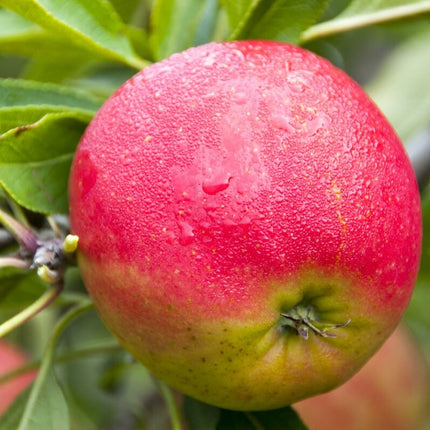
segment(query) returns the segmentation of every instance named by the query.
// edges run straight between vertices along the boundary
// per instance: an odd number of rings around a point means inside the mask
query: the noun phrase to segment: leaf
[[[128,1],[120,0],[110,0],[114,7],[117,12],[125,22],[130,22],[137,13],[142,13],[142,9],[141,0],[126,0]]]
[[[68,409],[64,395],[56,380],[52,370],[50,370],[46,376],[41,387],[35,402],[33,403],[28,402],[29,398],[29,392],[28,390],[15,401],[11,407],[2,418],[0,421],[0,430],[9,430],[13,429],[22,430],[70,430],[70,423]],[[29,414],[23,420],[23,415],[25,411]]]
[[[243,412],[220,409],[188,397],[184,397],[184,412],[186,421],[190,430],[199,430],[203,429],[208,430],[274,430],[306,430],[307,428],[302,422],[296,412],[290,407],[275,410],[260,412]]]
[[[102,64],[98,67],[94,67],[83,76],[73,80],[73,85],[86,91],[87,90],[100,96],[104,100],[120,87],[124,82],[132,77],[134,73],[130,68],[115,64]]]
[[[23,106],[36,105],[58,106],[64,108],[72,108],[95,113],[100,107],[102,100],[98,99],[87,92],[81,91],[58,85],[15,79],[0,79],[0,108]]]
[[[219,421],[220,411],[218,408],[212,406],[196,400],[185,396],[184,399],[184,403],[183,407],[186,421],[188,425],[189,430],[199,430],[203,429],[208,430],[216,430],[217,422]]]
[[[18,80],[0,80],[0,183],[14,199],[27,208],[44,213],[67,213],[67,176],[69,171],[74,149],[85,127],[101,104],[101,100],[83,91],[79,91],[56,85]],[[52,145],[52,142],[59,142],[63,144]]]
[[[23,18],[16,14],[7,10],[0,10],[0,52],[17,56],[31,57],[32,61],[29,68],[26,69],[25,76],[38,80],[59,82],[76,73],[82,68],[84,64],[94,61],[94,55],[89,53],[86,49],[73,45],[66,39],[60,37],[56,34],[47,32],[40,27],[23,19]],[[35,66],[43,64],[43,71],[35,73]]]
[[[403,12],[413,13],[422,8],[428,6],[429,1],[425,0],[352,0],[349,4],[341,13],[338,17],[354,16],[371,14],[383,11],[386,12],[395,9],[405,8]]]
[[[76,146],[91,116],[76,112],[49,113],[34,124],[13,129],[2,135],[0,139],[0,183],[15,200],[21,205],[36,212],[49,213],[67,213],[68,204],[67,199],[67,189],[69,170]]]
[[[411,38],[398,47],[384,63],[378,74],[366,88],[370,95],[387,117],[403,140],[407,141],[423,128],[430,125],[430,31],[426,31]]]
[[[148,59],[152,58],[152,54],[148,34],[146,29],[131,25],[127,26],[127,35],[136,53],[142,58]]]
[[[218,0],[156,0],[154,5],[150,23],[151,29],[150,42],[155,60],[160,60],[175,52],[181,51],[193,46],[210,41],[217,16]]]
[[[134,52],[131,44],[126,35],[125,25],[109,2],[101,0],[84,1],[76,0],[70,0],[66,2],[62,0],[0,0],[0,6],[13,11],[29,21],[33,22],[48,30],[61,38],[66,38],[73,46],[75,44],[101,58],[119,61],[139,69],[145,64]]]
[[[96,64],[97,57],[85,48],[77,45],[72,45],[68,39],[60,37],[56,34],[45,30],[38,26],[25,20],[18,15],[7,10],[0,10],[0,52],[17,56],[23,56],[31,59],[22,76],[28,79],[46,82],[62,82],[69,78],[73,78],[87,72],[89,68]],[[125,27],[127,37],[137,53],[145,58],[151,57],[147,35],[143,29],[130,26]]]
[[[428,13],[430,12],[430,0],[352,0],[346,8],[338,15],[332,19],[315,25],[304,31],[300,38],[300,43],[305,43],[311,40],[324,37],[338,33],[375,24],[397,20]]]
[[[38,30],[39,28],[33,24],[28,21],[24,19],[20,16],[7,10],[0,10],[0,40],[4,39],[18,35],[22,35],[30,31]]]
[[[67,174],[70,170],[72,160],[72,156],[66,156],[57,159],[34,163],[18,164],[9,164],[0,166],[0,181],[9,194],[19,203],[23,206],[36,212],[47,213],[67,213]]]
[[[18,428],[20,418],[22,414],[28,399],[31,386],[30,386],[19,395],[12,404],[0,418],[0,430],[9,430]]]
[[[21,74],[23,78],[45,82],[54,82],[59,83],[80,73],[89,64],[94,63],[94,56],[83,50],[71,45],[63,40],[45,32],[35,31],[37,32],[29,32],[21,36],[5,38],[0,38],[0,52],[16,56],[29,57],[26,67]]]
[[[66,430],[70,429],[68,409],[63,393],[57,382],[52,369],[47,375],[34,405],[26,405],[27,410],[32,406],[31,414],[28,422],[21,421],[18,430]]]
[[[4,109],[0,109],[0,136],[4,133],[13,128],[19,127],[36,122],[47,113],[58,111],[58,108],[45,106],[36,106],[34,107],[15,107]]]
[[[16,269],[11,267],[4,267],[0,269],[0,309],[8,311],[20,310],[24,307],[29,305],[39,298],[46,289],[46,284],[37,275],[34,271],[30,272]]]
[[[306,430],[307,428],[302,422],[296,412],[292,408],[288,407],[286,408],[269,411],[257,412],[238,412],[225,410],[221,410],[221,415],[220,420],[215,430],[286,430]]]
[[[86,72],[93,62],[89,55],[81,55],[81,53],[75,53],[68,47],[64,48],[60,46],[54,47],[44,38],[38,46],[42,46],[40,51],[45,50],[46,55],[35,55],[27,64],[27,66],[21,75],[22,78],[43,82],[62,83],[66,81],[70,82],[74,78],[79,75]],[[32,44],[38,45],[38,44],[37,40],[32,40]],[[67,54],[61,54],[66,50]]]
[[[328,4],[328,0],[238,0],[224,0],[223,4],[227,12],[228,17],[231,30],[231,39],[250,39],[254,38],[263,39],[271,39],[293,43],[297,43],[301,33],[315,22],[321,15]]]

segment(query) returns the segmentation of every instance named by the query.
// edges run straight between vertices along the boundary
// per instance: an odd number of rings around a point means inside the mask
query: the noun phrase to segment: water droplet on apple
[[[231,176],[227,174],[227,175],[223,172],[219,172],[221,173],[216,174],[212,177],[203,181],[202,188],[205,193],[209,195],[214,195],[220,192],[225,190],[229,187]]]
[[[285,130],[292,133],[296,131],[295,127],[291,124],[291,118],[281,115],[274,115],[272,118],[272,123],[274,127]]]
[[[285,198],[285,194],[283,189],[281,187],[277,187],[274,191],[274,198],[275,202],[279,204],[280,203],[284,202]]]
[[[188,245],[192,243],[194,239],[194,233],[193,228],[188,222],[184,221],[180,220],[182,221],[178,221],[178,225],[180,230],[179,243],[182,245]]]
[[[250,226],[252,221],[250,217],[246,216],[244,216],[239,222],[238,224],[243,227],[247,227]]]
[[[214,195],[228,188],[229,184],[228,182],[219,183],[217,182],[206,181],[202,184],[202,188],[205,193],[209,195]]]
[[[207,54],[203,64],[204,66],[209,68],[213,67],[214,64],[216,64],[216,54]]]
[[[306,121],[307,132],[311,134],[315,134],[322,129],[327,127],[330,121],[327,115],[323,114],[324,113],[319,113],[316,117],[311,120]]]
[[[233,49],[229,55],[228,56],[235,62],[239,60],[239,61],[243,61],[245,60],[245,56],[241,50],[237,49]],[[235,57],[237,58],[234,58]]]
[[[202,242],[205,243],[209,243],[213,241],[213,238],[210,236],[206,234],[206,236],[205,234],[202,238]]]
[[[247,99],[247,96],[245,92],[238,92],[234,93],[232,98],[234,102],[238,105],[242,105],[246,103]]]
[[[291,71],[286,75],[286,80],[289,86],[289,89],[293,91],[298,93],[302,93],[306,90],[311,86],[310,82],[311,82],[313,78],[312,73],[307,71],[301,70],[299,71]]]
[[[223,225],[228,228],[235,227],[237,226],[237,222],[232,219],[231,219],[228,218],[223,220]]]

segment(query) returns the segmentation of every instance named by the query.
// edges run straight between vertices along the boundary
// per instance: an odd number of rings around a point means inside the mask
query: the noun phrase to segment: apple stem
[[[338,324],[324,324],[323,328],[319,328],[314,324],[320,324],[315,318],[314,308],[309,305],[305,307],[297,306],[292,308],[289,313],[281,313],[281,316],[287,319],[288,323],[283,325],[290,327],[293,327],[302,338],[306,340],[309,338],[309,330],[313,331],[316,334],[325,338],[333,338],[337,337],[335,333],[330,332],[331,330],[347,326],[351,321],[350,319],[344,323]]]

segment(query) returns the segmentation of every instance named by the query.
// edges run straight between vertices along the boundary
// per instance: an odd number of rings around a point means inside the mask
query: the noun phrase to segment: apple
[[[422,430],[430,417],[430,377],[428,364],[410,335],[404,327],[399,327],[376,354],[369,360],[361,370],[342,386],[330,392],[307,399],[294,405],[299,414],[310,430],[331,430],[337,428],[348,430],[378,430],[382,429],[399,430]]]
[[[329,62],[297,46],[269,41],[238,41],[203,45],[174,55],[139,72],[114,93],[90,123],[77,149],[70,176],[70,212],[72,233],[79,236],[78,263],[87,288],[102,319],[126,349],[160,379],[179,391],[211,404],[229,409],[260,410],[281,407],[333,388],[347,380],[370,358],[396,327],[410,299],[419,266],[422,233],[420,200],[415,175],[401,142],[385,118],[358,85]]]
[[[14,401],[16,397],[30,385],[37,374],[33,371],[23,374],[4,383],[0,384],[0,415],[2,415]],[[28,360],[28,358],[25,353],[13,345],[2,340],[0,343],[0,377],[26,364]]]

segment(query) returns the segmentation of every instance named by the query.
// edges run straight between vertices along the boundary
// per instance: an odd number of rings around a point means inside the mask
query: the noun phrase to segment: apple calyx
[[[78,245],[78,236],[69,234],[64,239],[60,238],[55,238],[42,242],[38,242],[39,246],[34,254],[32,263],[29,268],[32,269],[36,269],[39,277],[44,281],[50,284],[53,284],[62,281],[65,269],[67,269],[68,261],[76,250]]]
[[[23,224],[12,216],[0,209],[0,223],[4,228],[17,242],[20,246],[18,251],[10,255],[0,257],[0,267],[14,267],[22,269],[36,270],[38,275],[41,279],[49,284],[62,284],[64,272],[69,265],[78,246],[79,236],[71,234],[64,235],[53,218],[49,217],[46,219],[52,229],[39,232],[35,232],[26,222]]]
[[[309,338],[309,332],[310,330],[316,334],[325,338],[333,338],[337,337],[336,334],[331,332],[331,330],[347,326],[351,321],[350,319],[344,323],[338,324],[328,324],[319,322],[314,308],[312,305],[306,305],[300,304],[295,306],[287,313],[281,313],[280,315],[286,319],[281,326],[286,327],[291,327],[296,330],[297,334],[306,340]],[[323,326],[320,328],[316,325]]]

